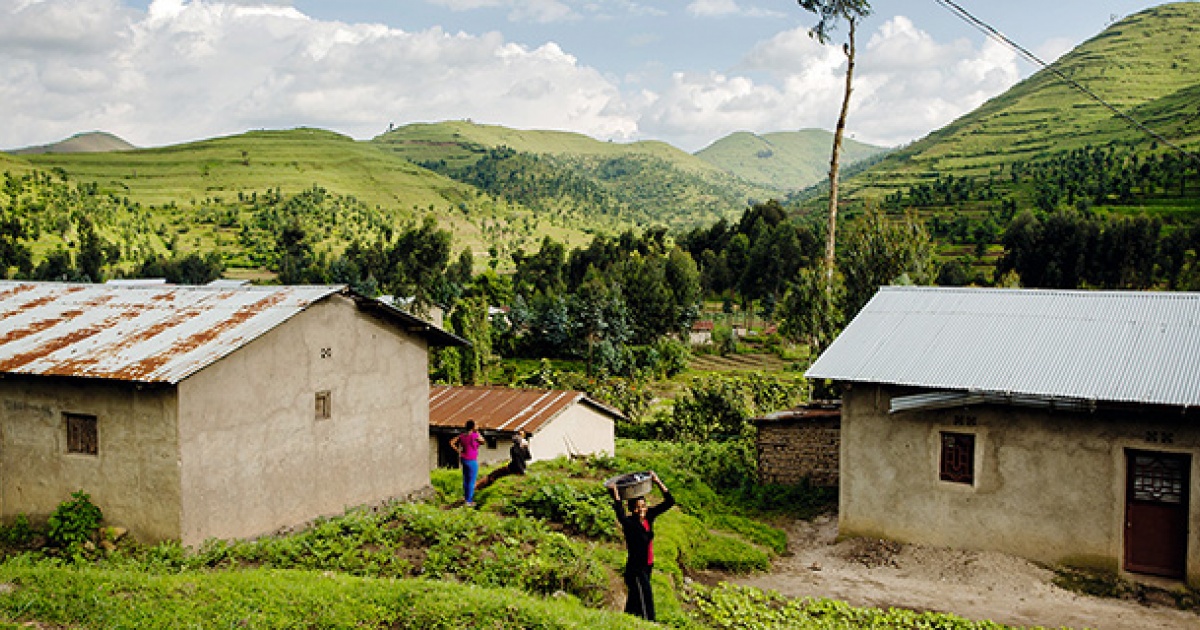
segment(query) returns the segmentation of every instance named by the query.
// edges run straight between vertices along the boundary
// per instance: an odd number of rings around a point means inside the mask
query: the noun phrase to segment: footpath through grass
[[[46,546],[44,533],[24,522],[0,528],[0,628],[34,627],[115,628],[625,628],[655,627],[619,612],[626,596],[620,576],[625,553],[602,480],[618,472],[656,469],[680,504],[658,520],[654,584],[660,624],[678,628],[997,628],[947,616],[852,608],[830,601],[791,601],[758,590],[723,586],[712,590],[685,579],[691,570],[739,572],[767,570],[771,558],[787,549],[783,532],[758,519],[785,501],[792,512],[817,513],[831,498],[811,491],[769,489],[764,493],[731,484],[738,474],[733,444],[686,445],[620,441],[618,457],[536,463],[525,477],[507,477],[478,495],[479,509],[461,507],[458,470],[435,471],[431,477],[439,493],[430,502],[393,504],[347,511],[345,515],[318,521],[296,533],[245,541],[211,541],[193,550],[170,543],[149,546],[123,541],[110,551],[77,545],[66,548]]]

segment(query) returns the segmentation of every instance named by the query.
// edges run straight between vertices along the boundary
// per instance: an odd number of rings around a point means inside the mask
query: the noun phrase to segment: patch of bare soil
[[[725,577],[728,582],[781,592],[785,596],[836,599],[858,607],[895,608],[951,613],[971,620],[989,620],[1018,627],[1089,628],[1097,630],[1195,630],[1200,627],[1200,614],[1153,603],[1087,596],[1067,591],[1053,584],[1054,572],[1029,561],[1000,553],[955,550],[868,539],[850,539],[837,542],[836,516],[823,516],[811,521],[795,521],[785,524],[789,537],[789,554],[777,559],[770,574]]]

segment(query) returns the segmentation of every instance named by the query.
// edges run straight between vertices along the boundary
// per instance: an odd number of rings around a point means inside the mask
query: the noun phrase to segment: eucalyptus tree
[[[835,243],[839,177],[839,161],[851,94],[856,50],[856,29],[859,21],[871,13],[870,3],[863,0],[798,0],[799,6],[818,16],[818,23],[810,29],[809,34],[823,45],[827,43],[838,22],[845,21],[848,26],[848,40],[843,45],[843,51],[847,58],[847,66],[842,104],[835,131],[831,155],[829,178],[830,184],[828,225],[825,258],[825,269],[827,280],[831,287],[835,262]]]

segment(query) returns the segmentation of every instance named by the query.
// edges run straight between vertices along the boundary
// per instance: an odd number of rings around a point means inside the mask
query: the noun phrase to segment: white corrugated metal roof
[[[903,287],[883,287],[805,374],[809,377],[846,381],[883,383],[941,389],[991,392],[1102,401],[1191,406],[1200,405],[1200,293],[1190,293]]]
[[[215,287],[135,284],[113,285],[0,281],[0,373],[109,379],[175,384],[275,327],[312,304],[345,289],[338,286]]]

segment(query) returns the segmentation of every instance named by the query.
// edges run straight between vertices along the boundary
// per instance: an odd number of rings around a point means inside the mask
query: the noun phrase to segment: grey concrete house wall
[[[1189,522],[1200,522],[1200,425],[1178,413],[1136,409],[1077,413],[1002,406],[983,406],[888,413],[892,396],[905,392],[883,386],[856,384],[843,397],[839,535],[877,537],[913,543],[1006,552],[1045,562],[1118,571],[1124,570],[1127,461],[1129,452],[1161,452],[1190,455],[1192,464],[1187,488],[1190,499]],[[941,439],[944,432],[974,435],[973,484],[940,479]],[[1187,534],[1186,579],[1193,584],[1200,583],[1200,527],[1193,526]]]
[[[322,515],[340,514],[345,508],[413,493],[428,486],[428,388],[426,343],[356,309],[348,298],[335,296],[311,307],[237,351],[179,384],[180,493],[182,500],[181,539],[188,545],[207,537],[232,538],[260,535]],[[329,394],[330,418],[317,418],[315,400],[319,391]]]
[[[102,509],[108,523],[136,524],[139,538],[158,540],[176,537],[180,530],[180,474],[176,416],[176,395],[173,387],[147,387],[126,383],[93,382],[13,377],[0,378],[0,513],[7,522],[20,513],[37,520],[47,518],[61,502],[69,500],[73,492],[82,490]],[[70,413],[96,417],[98,444],[96,455],[67,452],[65,415]]]

